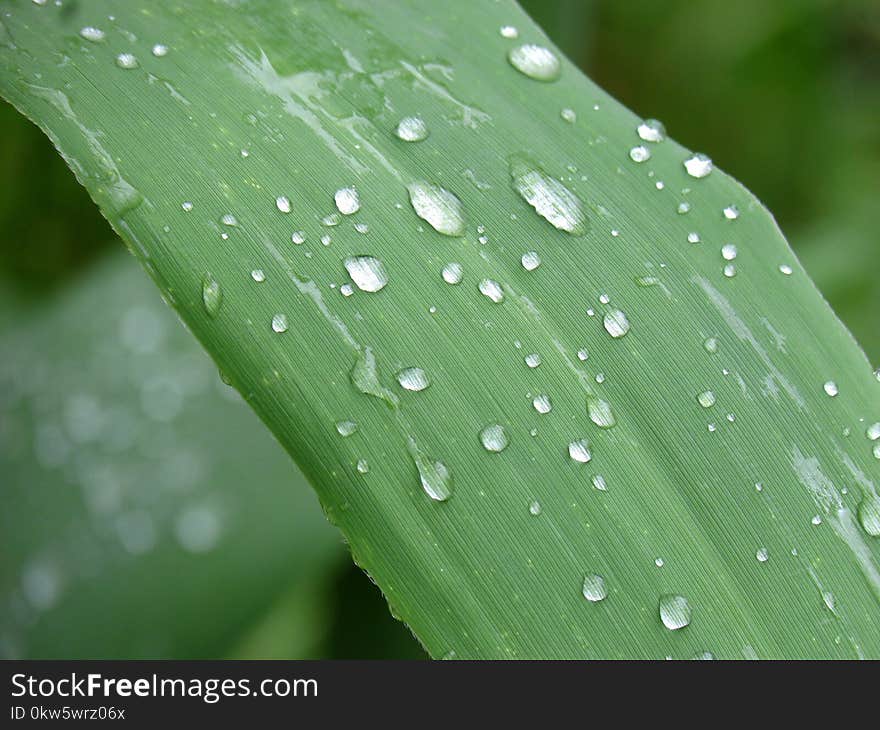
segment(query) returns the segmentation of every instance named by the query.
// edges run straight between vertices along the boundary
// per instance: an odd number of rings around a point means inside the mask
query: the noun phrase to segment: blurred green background
[[[380,658],[425,656],[406,628],[391,618],[377,589],[350,563],[341,536],[324,520],[313,493],[276,443],[231,390],[123,248],[45,138],[0,101],[0,436],[0,657],[111,657]],[[767,204],[820,289],[875,363],[880,362],[880,269],[877,199],[880,188],[880,4],[874,0],[532,0],[522,3],[566,53],[603,87],[644,117],[657,117],[681,143],[706,152]]]

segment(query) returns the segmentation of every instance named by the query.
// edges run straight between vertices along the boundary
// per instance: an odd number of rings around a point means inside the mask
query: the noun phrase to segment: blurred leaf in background
[[[0,103],[0,382],[0,487],[5,505],[0,517],[0,656],[108,656],[367,657],[424,656],[405,628],[391,619],[379,592],[349,562],[336,532],[323,520],[311,490],[267,432],[219,379],[209,360],[164,306],[134,260],[120,254],[109,228],[46,139],[5,103]],[[523,5],[587,75],[641,115],[659,118],[680,142],[709,153],[718,165],[742,181],[772,210],[813,278],[874,362],[880,362],[880,282],[875,201],[880,173],[880,5],[876,0],[627,0],[526,0]],[[131,324],[154,334],[144,342],[126,337]]]

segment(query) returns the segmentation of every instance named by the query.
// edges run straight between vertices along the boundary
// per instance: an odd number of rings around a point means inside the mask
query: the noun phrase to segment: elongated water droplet
[[[594,488],[599,491],[607,491],[607,483],[603,475],[597,474],[592,477],[591,481]]]
[[[495,303],[500,303],[504,301],[504,294],[501,285],[496,281],[489,279],[483,279],[479,284],[479,291],[485,296]]]
[[[609,403],[593,395],[587,396],[587,404],[588,414],[592,422],[601,428],[612,428],[617,424],[611,407]]]
[[[272,317],[271,326],[274,332],[279,333],[285,333],[288,329],[288,320],[286,315],[282,313],[278,313]]]
[[[259,283],[263,283],[266,278],[264,271],[261,269],[255,269],[251,271],[251,277],[255,282]]]
[[[416,367],[409,367],[398,372],[396,376],[400,386],[406,390],[417,392],[422,391],[430,386],[430,380],[427,374],[423,369]]]
[[[230,227],[234,227],[238,225],[237,218],[232,214],[228,213],[221,216],[220,222],[224,225]]]
[[[725,207],[722,212],[724,216],[727,220],[736,220],[740,214],[738,209],[736,205],[731,204]]]
[[[586,233],[588,223],[584,206],[580,199],[562,183],[546,174],[539,166],[527,157],[520,155],[513,155],[508,159],[511,178],[514,189],[538,214],[557,229],[579,237]]]
[[[480,440],[483,446],[487,451],[495,453],[503,451],[509,445],[509,440],[505,428],[499,424],[491,424],[482,429],[480,433]]]
[[[525,44],[511,49],[507,56],[511,65],[519,71],[530,78],[545,82],[552,82],[559,78],[561,71],[561,65],[558,57],[551,51],[545,47],[534,44]]]
[[[574,124],[577,120],[577,114],[573,109],[569,108],[563,108],[560,113],[562,119],[570,124]]]
[[[357,430],[357,425],[355,421],[348,420],[336,422],[336,430],[343,438],[350,436]]]
[[[786,264],[779,265],[779,270],[783,275],[790,276],[793,272],[792,267]]]
[[[360,203],[358,191],[353,187],[346,187],[336,191],[334,195],[335,204],[339,212],[344,215],[350,215],[356,213],[360,208]]]
[[[586,463],[590,462],[592,457],[586,440],[582,439],[569,442],[568,449],[569,457],[574,461],[581,463]]]
[[[202,298],[205,310],[210,317],[216,317],[220,309],[222,303],[223,295],[221,287],[218,281],[209,273],[204,276],[202,283]]]
[[[366,459],[358,459],[356,466],[358,473],[363,474],[367,474],[369,471],[369,465]]]
[[[139,63],[136,57],[130,53],[121,53],[116,56],[115,62],[118,67],[127,70],[138,68]]]
[[[536,516],[540,515],[542,511],[542,507],[539,501],[533,500],[529,506],[529,511],[532,516]]]
[[[438,232],[444,235],[455,237],[462,237],[465,232],[465,221],[462,203],[455,195],[447,190],[424,181],[415,181],[408,186],[408,190],[411,204],[416,214]]]
[[[532,403],[535,410],[541,414],[546,414],[552,410],[552,403],[549,396],[545,394],[534,396]]]
[[[603,326],[610,336],[616,339],[624,336],[630,331],[630,324],[626,315],[622,310],[614,310],[605,314],[603,320]]]
[[[710,390],[701,392],[697,397],[699,405],[705,408],[710,408],[714,406],[716,402],[716,395]]]
[[[427,126],[421,118],[416,116],[410,116],[400,120],[395,131],[397,137],[403,141],[412,142],[424,141],[429,135],[429,131]]]
[[[858,518],[861,525],[867,534],[873,537],[880,536],[880,497],[873,495],[865,495],[859,504],[858,509]]]
[[[521,263],[524,269],[528,271],[532,271],[539,267],[541,263],[540,257],[535,251],[530,251],[522,255],[521,259]]]
[[[587,574],[584,579],[582,589],[583,597],[590,602],[599,602],[603,600],[607,597],[607,591],[604,579],[602,576],[595,574]]]
[[[351,279],[360,290],[367,292],[378,292],[388,284],[388,277],[382,261],[374,257],[361,255],[344,259],[344,265]]]
[[[450,471],[442,461],[434,460],[424,454],[412,439],[409,439],[408,447],[418,472],[422,489],[432,500],[442,502],[448,500],[452,494],[452,479]]]
[[[703,153],[697,153],[683,162],[686,172],[692,177],[697,178],[703,178],[709,175],[713,169],[713,164],[711,159]]]
[[[654,143],[658,143],[664,140],[666,136],[666,131],[664,125],[659,121],[655,119],[645,119],[637,128],[637,134],[642,140]]]
[[[683,596],[671,594],[662,595],[659,602],[659,612],[660,618],[665,627],[670,630],[679,630],[689,625],[691,618],[691,609],[687,600]]]
[[[350,374],[351,381],[357,390],[363,394],[373,396],[385,401],[392,407],[396,406],[398,402],[397,396],[382,385],[378,375],[378,371],[375,358],[371,348],[367,347],[360,351]]]
[[[275,200],[276,206],[279,211],[285,214],[291,213],[292,208],[291,203],[288,197],[284,196],[278,196]]]
[[[833,380],[828,380],[830,381],[825,382],[823,386],[824,391],[828,396],[832,397],[836,397],[839,393],[839,389],[837,385]]]
[[[446,265],[445,265],[442,271],[442,279],[448,284],[455,285],[461,282],[463,275],[463,270],[461,264],[456,262],[452,262]]]
[[[92,42],[101,42],[105,37],[105,33],[101,30],[92,26],[85,26],[80,31],[80,36],[85,39]]]

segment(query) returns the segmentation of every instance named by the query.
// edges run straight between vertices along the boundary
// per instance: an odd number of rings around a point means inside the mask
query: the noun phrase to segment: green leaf
[[[880,464],[865,429],[880,418],[880,386],[861,351],[810,282],[769,215],[745,188],[671,140],[642,140],[640,122],[560,57],[521,45],[553,46],[512,2],[252,2],[240,7],[205,0],[185,6],[162,3],[17,7],[6,15],[0,91],[49,134],[78,177],[196,335],[305,472],[362,565],[433,656],[482,657],[880,657],[880,548],[870,519]],[[429,385],[418,390],[399,372],[420,367]],[[104,32],[96,42],[79,35],[89,25]],[[351,421],[358,429],[344,438],[336,425]]]

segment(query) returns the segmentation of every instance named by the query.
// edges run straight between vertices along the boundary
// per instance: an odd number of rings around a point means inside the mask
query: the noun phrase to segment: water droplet
[[[286,214],[290,213],[292,209],[290,201],[288,197],[284,196],[278,196],[275,200],[276,208],[282,213]]]
[[[456,262],[451,262],[444,266],[442,273],[443,280],[448,284],[455,285],[461,282],[463,275],[463,270],[461,264]]]
[[[184,201],[181,205],[182,209],[186,212],[188,212],[192,211],[193,207],[193,203],[189,201]]]
[[[251,273],[251,277],[255,282],[259,283],[263,283],[266,279],[264,271],[261,269],[254,269]]]
[[[578,359],[583,362],[584,361],[585,361],[589,358],[589,354],[587,350],[582,348],[578,350],[577,355]]]
[[[577,116],[574,110],[569,108],[563,108],[560,113],[561,118],[565,121],[571,124],[575,123],[577,119]]]
[[[697,153],[683,162],[686,172],[692,177],[697,178],[703,178],[709,175],[713,169],[713,164],[711,159],[703,153]]]
[[[532,516],[536,516],[540,515],[542,511],[542,507],[539,501],[536,500],[531,502],[529,506],[529,511]]]
[[[607,597],[607,591],[604,579],[602,576],[595,574],[587,574],[584,579],[582,589],[582,594],[587,601],[594,602],[599,602],[603,600]]]
[[[407,142],[415,142],[422,141],[429,136],[429,131],[427,126],[421,118],[416,116],[410,116],[400,120],[396,128],[395,133],[398,138]]]
[[[866,431],[866,435],[869,440],[873,441],[877,441],[880,437],[880,422],[876,422],[868,427]]]
[[[769,558],[769,553],[767,548],[762,547],[756,551],[756,559],[762,563],[766,562]]]
[[[219,311],[222,303],[223,295],[219,282],[209,273],[204,276],[202,283],[202,298],[205,310],[210,317],[215,317]]]
[[[666,594],[660,597],[659,606],[659,612],[660,618],[665,627],[670,630],[679,630],[689,625],[691,618],[691,609],[687,600],[683,596],[672,594]]]
[[[487,426],[480,431],[480,440],[483,446],[487,451],[496,453],[504,450],[509,445],[509,439],[503,426],[499,424],[493,424]]]
[[[824,391],[828,396],[832,397],[836,397],[839,393],[839,389],[837,385],[834,381],[830,380],[825,382],[823,386]]]
[[[786,264],[779,265],[779,271],[783,274],[787,276],[792,275],[793,271],[792,267]]]
[[[321,224],[326,227],[333,227],[339,225],[341,218],[340,214],[336,211],[325,216],[321,220]]]
[[[221,216],[220,222],[224,225],[230,227],[234,227],[238,225],[238,222],[236,218],[233,214],[228,213]]]
[[[704,408],[710,408],[715,405],[716,401],[716,395],[710,390],[702,392],[697,396],[698,403]]]
[[[277,313],[272,317],[271,324],[272,330],[277,333],[285,333],[288,329],[288,320],[286,315],[282,313]]]
[[[101,42],[105,37],[105,33],[101,30],[92,26],[85,26],[80,31],[80,36],[85,39],[92,42]]]
[[[587,396],[587,408],[590,419],[594,424],[601,428],[613,428],[616,424],[616,420],[611,407],[609,403],[593,395]]]
[[[521,263],[524,269],[528,271],[532,271],[539,267],[541,263],[540,255],[533,251],[529,251],[522,255],[521,259]]]
[[[578,236],[585,235],[587,228],[587,218],[583,204],[579,198],[559,181],[549,176],[528,158],[520,155],[514,155],[509,158],[509,168],[514,189],[538,214],[557,229]]]
[[[339,212],[344,215],[350,215],[356,213],[360,208],[359,194],[354,187],[346,187],[336,191],[334,195],[335,204]]]
[[[418,392],[424,390],[430,386],[430,380],[427,374],[423,369],[416,367],[409,367],[398,372],[396,376],[398,382],[403,389],[410,391]]]
[[[552,408],[552,404],[549,395],[544,394],[533,397],[533,406],[536,411],[541,414],[547,414]]]
[[[455,237],[462,237],[465,232],[465,221],[462,203],[454,194],[442,188],[423,181],[415,181],[407,187],[411,204],[416,214],[438,232],[444,235]]]
[[[115,63],[120,68],[128,70],[137,68],[140,65],[137,59],[132,53],[121,53],[116,56]]]
[[[421,486],[427,496],[433,500],[442,502],[448,500],[452,493],[452,478],[450,472],[443,462],[431,459],[418,449],[414,441],[409,440],[409,449],[419,474]]]
[[[360,351],[350,373],[350,381],[360,393],[373,396],[385,401],[392,407],[396,406],[398,402],[397,396],[383,386],[379,379],[375,356],[371,349],[367,347]]]
[[[811,524],[815,526],[818,526],[822,524],[822,520],[821,516],[817,514],[813,516],[811,520]]]
[[[291,238],[292,242],[297,245],[301,245],[305,241],[306,237],[304,231],[296,231],[292,233]]]
[[[718,352],[719,346],[717,338],[711,337],[704,340],[704,348],[708,353],[714,354]]]
[[[479,291],[485,296],[495,303],[500,303],[504,301],[504,294],[501,285],[496,281],[489,279],[483,279],[479,284]]]
[[[616,339],[624,336],[630,331],[630,324],[627,317],[623,311],[619,310],[614,310],[605,314],[603,320],[604,327],[610,336]]]
[[[369,465],[366,459],[358,459],[356,466],[357,471],[361,474],[365,474],[369,472]]]
[[[167,55],[169,49],[166,45],[159,43],[152,45],[151,51],[154,57],[163,57]]]
[[[677,214],[683,215],[689,213],[691,209],[691,206],[689,202],[684,201],[679,204],[677,208]]]
[[[867,534],[873,537],[880,536],[880,497],[872,495],[865,495],[859,504],[858,509],[858,518],[861,525]]]
[[[740,214],[739,210],[736,205],[728,205],[723,209],[723,213],[724,217],[728,220],[736,220]]]
[[[557,56],[547,48],[534,44],[525,44],[509,50],[508,59],[513,67],[528,77],[539,81],[548,82],[554,81],[559,78],[561,71],[561,65]]]
[[[630,149],[629,154],[630,158],[635,162],[640,163],[647,161],[651,158],[651,153],[649,149],[643,145],[639,145]]]
[[[504,25],[499,30],[501,36],[507,39],[515,39],[519,37],[519,33],[516,27],[509,25]]]
[[[692,244],[697,244],[701,242],[701,238],[698,232],[690,232],[687,236],[687,241]]]
[[[597,474],[592,477],[591,481],[594,488],[599,491],[607,491],[607,484],[604,476],[600,474]]]
[[[375,257],[362,255],[344,259],[344,265],[355,285],[361,290],[367,292],[378,292],[388,284],[388,277],[382,262]]]
[[[637,128],[637,134],[642,140],[654,143],[658,143],[662,141],[666,138],[666,133],[665,126],[659,121],[655,119],[645,119]]]
[[[539,354],[535,353],[531,353],[524,358],[526,363],[529,368],[537,368],[542,362]]]
[[[732,261],[737,258],[738,252],[737,248],[733,243],[729,243],[722,246],[721,251],[722,257],[728,261]]]
[[[731,263],[724,265],[723,270],[723,275],[727,278],[732,278],[736,276],[737,272],[736,266]]]
[[[656,567],[660,568],[664,566],[664,559],[657,557],[654,562]]]
[[[355,421],[348,420],[336,422],[336,431],[344,438],[350,436],[357,430],[357,425]]]
[[[572,460],[581,463],[586,463],[590,462],[592,457],[586,440],[581,439],[569,443],[568,448],[569,455]]]

